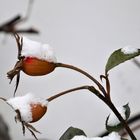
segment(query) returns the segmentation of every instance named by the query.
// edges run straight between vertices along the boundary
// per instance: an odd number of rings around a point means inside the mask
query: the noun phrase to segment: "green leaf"
[[[83,130],[79,129],[80,128],[69,127],[66,131],[60,138],[59,140],[69,140],[73,138],[74,136],[78,135],[82,135],[86,136],[86,135]]]
[[[106,73],[113,68],[118,65],[122,63],[135,57],[139,55],[140,55],[140,49],[137,50],[139,51],[132,53],[126,54],[122,52],[122,49],[117,49],[119,50],[114,51],[110,56],[107,62],[105,69]]]
[[[113,132],[114,131],[118,132],[125,127],[123,125],[121,122],[119,124],[112,126],[108,125],[108,121],[110,116],[108,116],[106,120],[106,128],[109,132]],[[128,102],[127,104],[122,107],[125,108],[125,114],[126,120],[125,118],[126,122],[130,116],[130,108]],[[116,119],[117,119],[117,118],[116,117]]]

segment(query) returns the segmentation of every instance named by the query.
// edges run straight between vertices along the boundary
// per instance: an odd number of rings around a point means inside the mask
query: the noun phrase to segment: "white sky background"
[[[49,44],[54,48],[58,61],[75,65],[87,71],[99,80],[99,75],[104,73],[104,67],[108,57],[114,50],[127,45],[131,45],[140,48],[140,7],[139,9],[140,1],[138,0],[69,0],[47,0],[43,1],[35,0],[30,18],[26,23],[20,24],[20,28],[30,27],[32,25],[40,30],[40,35],[27,35],[29,38]],[[106,118],[110,111],[101,101],[87,91],[84,90],[71,95],[60,98],[49,104],[49,108],[47,114],[38,122],[33,125],[43,133],[37,136],[40,138],[48,138],[52,140],[57,140],[69,126],[79,127],[84,130],[89,137],[97,135],[105,129],[104,123]],[[80,74],[73,71],[60,68],[57,68],[55,71],[47,76],[41,77],[30,77],[22,73],[20,83],[18,88],[17,95],[22,95],[28,92],[32,92],[39,96],[46,98],[61,91],[82,85],[92,84],[92,82]],[[139,107],[140,106],[139,99],[140,99],[139,92],[140,70],[130,61],[115,68],[110,72],[111,92],[112,99],[117,107],[129,102],[132,114],[140,112]],[[7,98],[12,97],[13,94],[15,81],[14,80],[10,86],[9,81],[6,76],[6,72],[13,68],[16,61],[17,50],[15,40],[12,36],[1,33],[0,36],[0,89],[0,95]],[[13,17],[17,14],[25,15],[27,7],[28,0],[21,1],[17,0],[0,0],[0,23],[2,23]],[[10,130],[13,140],[19,139],[32,138],[32,136],[27,132],[26,137],[22,137],[21,125],[14,122],[14,114],[11,108],[1,101],[0,104],[0,112],[8,123],[11,129]],[[5,44],[3,38],[5,37]]]

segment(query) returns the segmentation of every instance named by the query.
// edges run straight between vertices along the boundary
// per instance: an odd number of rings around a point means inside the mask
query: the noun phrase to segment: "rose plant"
[[[137,56],[140,55],[140,49],[135,48],[131,48],[127,46],[114,51],[110,56],[107,61],[105,68],[105,73],[99,76],[101,80],[105,80],[106,84],[104,87],[101,82],[97,80],[91,75],[85,71],[75,66],[67,64],[57,62],[53,51],[51,47],[47,44],[43,44],[39,42],[33,41],[25,37],[21,37],[17,34],[14,34],[17,43],[18,51],[18,60],[15,65],[14,68],[7,73],[8,78],[12,81],[12,80],[16,75],[16,85],[14,95],[11,99],[6,99],[2,97],[0,98],[9,105],[16,113],[15,119],[21,122],[23,130],[23,134],[25,134],[25,127],[31,132],[33,136],[37,139],[35,132],[40,132],[34,128],[31,123],[38,121],[44,116],[47,111],[48,107],[48,103],[49,103],[57,98],[59,98],[64,95],[66,95],[78,90],[87,90],[96,96],[106,104],[110,108],[112,112],[107,118],[106,123],[106,128],[111,134],[107,136],[102,138],[88,138],[85,133],[81,130],[76,128],[71,128],[66,131],[60,138],[60,140],[70,140],[68,139],[77,140],[99,140],[104,139],[115,140],[119,140],[123,139],[118,134],[119,130],[125,129],[132,140],[137,140],[137,139],[128,125],[127,121],[130,115],[130,108],[128,104],[123,106],[118,109],[113,103],[111,97],[110,91],[110,87],[109,72],[114,68],[120,64]],[[54,71],[57,68],[65,68],[73,70],[80,73],[85,76],[89,79],[94,83],[93,85],[86,85],[73,88],[54,95],[46,99],[43,99],[39,97],[36,97],[32,94],[26,94],[25,96],[19,97],[20,96],[15,97],[15,94],[17,90],[20,79],[20,73],[21,71],[30,76],[44,76]],[[96,85],[97,87],[93,86]],[[83,136],[76,136],[81,135]]]

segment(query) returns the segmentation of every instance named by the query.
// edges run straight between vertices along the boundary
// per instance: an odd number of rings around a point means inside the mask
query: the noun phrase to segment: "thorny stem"
[[[92,76],[83,70],[77,67],[70,65],[62,63],[56,63],[56,65],[55,63],[56,67],[61,67],[71,69],[76,71],[79,72],[84,75],[90,79],[95,83],[105,96],[106,96],[106,92],[103,86]]]
[[[93,93],[94,94],[99,98],[113,111],[116,116],[120,121],[123,125],[125,129],[126,129],[132,140],[137,140],[133,133],[129,127],[127,123],[122,117],[114,105],[111,101],[112,100],[110,100],[102,95],[99,91],[92,86],[83,86],[79,87],[68,90],[65,91],[57,94],[47,99],[49,102],[55,99],[61,97],[59,96],[65,95],[69,93],[77,90],[86,89]]]

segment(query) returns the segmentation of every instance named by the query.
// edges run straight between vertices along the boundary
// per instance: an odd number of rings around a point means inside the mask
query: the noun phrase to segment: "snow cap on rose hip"
[[[29,93],[23,96],[16,97],[8,99],[6,102],[16,111],[18,110],[20,114],[21,120],[19,120],[27,123],[30,123],[35,122],[39,120],[43,117],[47,110],[48,101],[47,100],[42,98],[36,97],[31,93]],[[18,117],[17,118],[18,120]]]
[[[49,44],[43,44],[43,43],[31,40],[26,37],[23,37],[23,43],[22,47],[21,56],[35,58],[46,61],[54,63],[56,63],[56,58],[54,54],[54,52],[52,48]]]
[[[56,57],[55,57],[53,49],[47,44],[43,44],[39,42],[33,41],[25,37],[23,37],[23,44],[21,52],[21,57],[24,57],[22,65],[22,70],[27,74],[33,76],[38,76],[45,75],[51,72],[55,69]]]
[[[53,49],[47,44],[45,44],[35,41],[29,39],[25,37],[21,37],[17,34],[15,34],[15,38],[17,43],[18,51],[18,60],[15,65],[13,69],[7,72],[7,76],[10,80],[10,84],[11,82],[16,75],[16,85],[14,93],[14,96],[16,92],[19,84],[20,78],[20,72],[22,71],[26,74],[30,76],[41,76],[46,75],[52,72],[56,67],[57,62],[56,61],[56,57],[55,57]]]

